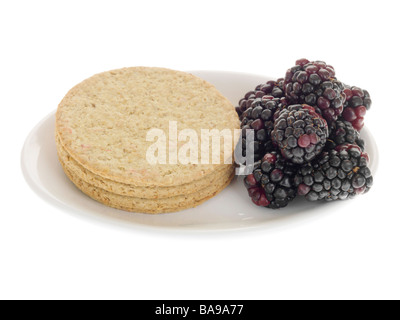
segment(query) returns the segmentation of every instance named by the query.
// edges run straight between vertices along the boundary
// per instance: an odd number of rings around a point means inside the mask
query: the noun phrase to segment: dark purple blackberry
[[[364,125],[364,118],[366,111],[370,109],[372,102],[368,91],[362,89],[354,86],[352,87],[345,85],[345,89],[344,92],[346,96],[346,100],[344,104],[344,109],[341,118],[351,123],[356,130],[360,132]]]
[[[312,162],[299,169],[294,179],[294,183],[297,187],[297,194],[305,196],[307,200],[311,201],[322,200],[330,201],[339,199],[344,200],[369,191],[373,183],[372,175],[368,165],[368,155],[362,152],[358,146],[354,145],[342,145],[335,148],[338,150],[331,150],[322,154]]]
[[[261,159],[265,153],[277,149],[271,140],[270,136],[274,126],[274,115],[276,111],[282,109],[284,101],[280,98],[275,98],[269,95],[263,97],[254,99],[249,108],[244,111],[241,116],[242,140],[242,153],[245,157],[249,152],[254,154],[254,160],[257,161]],[[249,130],[251,130],[254,136],[253,141],[247,141],[247,135]]]
[[[296,197],[296,187],[294,186],[293,179],[297,171],[297,167],[291,163],[286,161],[279,153],[276,152],[266,153],[261,162],[257,163],[254,168],[253,173],[245,178],[244,182],[250,196],[255,204],[273,209],[277,209],[285,207],[291,201]]]
[[[307,105],[302,105],[298,104],[289,106],[280,110],[274,124],[274,129],[271,134],[271,139],[279,148],[283,156],[288,160],[296,164],[304,164],[314,159],[324,148],[328,135],[328,127],[326,122],[320,115],[316,113],[314,108]]]
[[[279,79],[276,81],[269,81],[263,84],[259,84],[253,91],[250,91],[245,94],[244,98],[240,99],[236,110],[239,116],[240,117],[244,111],[250,107],[255,99],[259,98],[263,98],[265,96],[271,96],[274,98],[284,98],[285,96],[283,89],[283,79]]]
[[[327,139],[326,148],[329,149],[335,149],[338,145],[347,144],[353,144],[358,145],[361,149],[363,151],[365,147],[365,143],[363,139],[361,139],[359,132],[355,130],[350,122],[346,121],[337,120],[331,124],[329,138]]]
[[[250,174],[245,177],[244,182],[250,198],[252,199],[253,203],[257,205],[257,206],[261,206],[266,207],[270,205],[270,201],[266,198],[265,190],[264,190],[259,182],[257,182],[253,173]]]
[[[335,78],[335,71],[333,67],[321,61],[310,62],[306,59],[296,60],[296,65],[287,71],[284,81],[284,90],[289,104],[307,104],[314,107],[318,113],[322,115],[329,124],[336,120],[343,111],[344,102],[346,97],[344,93],[344,85]]]

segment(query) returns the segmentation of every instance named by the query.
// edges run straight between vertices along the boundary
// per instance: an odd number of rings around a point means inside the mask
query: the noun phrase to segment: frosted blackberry
[[[274,98],[283,98],[285,95],[283,89],[283,79],[279,79],[276,81],[269,81],[263,84],[259,84],[254,90],[247,92],[243,98],[239,100],[238,107],[237,105],[236,110],[239,116],[240,117],[244,111],[250,108],[255,99],[260,98],[267,96],[271,96]]]
[[[276,147],[271,140],[270,136],[274,126],[274,116],[277,110],[280,110],[284,104],[284,99],[280,98],[275,98],[269,95],[267,95],[260,98],[254,99],[249,108],[244,111],[241,116],[242,142],[242,155],[245,156],[251,153],[254,155],[254,160],[257,161],[261,159],[265,153],[276,149]],[[251,130],[254,136],[254,141],[247,141],[247,136],[248,130]]]
[[[373,179],[370,169],[368,167],[368,155],[362,152],[358,146],[348,144],[339,146],[335,150],[331,150],[322,154],[315,160],[299,169],[294,179],[294,183],[297,187],[297,194],[305,196],[307,200],[311,201],[322,200],[330,201],[335,200],[344,200],[366,192],[372,187]]]
[[[346,144],[355,144],[359,146],[363,151],[365,147],[365,143],[363,139],[361,139],[359,132],[355,130],[350,122],[346,121],[340,120],[333,122],[330,128],[330,134],[326,144],[326,149],[335,149],[339,145]]]
[[[270,205],[270,201],[266,198],[265,190],[264,190],[259,182],[257,182],[253,173],[250,174],[245,177],[244,182],[250,198],[252,199],[253,203],[257,205],[257,206],[261,206],[266,207]]]
[[[297,171],[297,167],[291,163],[286,161],[278,152],[271,152],[264,155],[263,159],[255,165],[253,173],[245,178],[244,182],[252,201],[257,205],[275,209],[283,208],[296,197],[296,188],[294,185],[293,179]]]
[[[279,148],[283,156],[288,160],[296,164],[304,164],[314,159],[317,155],[321,153],[326,143],[328,135],[328,127],[326,121],[316,112],[314,108],[307,105],[302,105],[298,104],[289,106],[280,110],[274,124],[274,128],[271,134],[271,139]]]
[[[345,88],[343,84],[335,78],[335,71],[333,67],[321,61],[317,61],[311,62],[306,59],[301,59],[296,61],[296,65],[287,71],[284,81],[284,90],[289,104],[307,104],[314,107],[318,113],[322,115],[329,124],[336,120],[342,113],[346,96],[343,92]]]
[[[354,86],[352,87],[345,85],[345,89],[344,92],[346,96],[346,100],[344,104],[344,109],[341,118],[346,121],[350,122],[357,131],[361,131],[364,125],[364,117],[368,109],[370,109],[372,103],[369,92],[362,89]]]

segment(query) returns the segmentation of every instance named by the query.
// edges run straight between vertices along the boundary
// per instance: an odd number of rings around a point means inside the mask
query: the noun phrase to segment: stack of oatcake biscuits
[[[235,146],[234,130],[239,128],[239,121],[233,105],[209,83],[188,73],[159,68],[136,67],[115,70],[98,74],[82,82],[69,91],[59,105],[56,116],[56,142],[59,159],[66,174],[77,187],[90,197],[106,205],[128,211],[150,213],[172,212],[196,206],[217,194],[230,183],[234,175],[234,166],[231,160],[227,165],[225,159],[231,158],[232,154],[225,154],[223,143],[219,148],[217,158],[209,148],[209,162],[203,157],[205,149],[201,149],[201,130],[231,130],[232,136],[231,147]]]

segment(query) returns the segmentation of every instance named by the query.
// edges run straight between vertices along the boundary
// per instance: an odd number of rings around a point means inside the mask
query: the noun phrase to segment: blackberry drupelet
[[[339,199],[344,200],[369,191],[373,183],[372,175],[368,165],[368,155],[362,152],[358,146],[347,144],[336,147],[336,150],[331,150],[320,155],[317,159],[301,168],[296,175],[294,179],[294,183],[297,187],[297,194],[305,196],[307,200],[311,201],[322,200],[330,201]]]
[[[275,209],[283,208],[296,197],[296,188],[294,185],[293,179],[297,171],[297,166],[287,161],[277,152],[271,152],[264,155],[263,159],[255,165],[253,173],[246,177],[244,181],[249,194],[255,204],[257,205]]]
[[[331,124],[330,130],[330,134],[326,144],[326,149],[330,150],[331,149],[335,149],[338,145],[347,144],[353,144],[358,145],[361,149],[363,151],[365,147],[365,143],[363,139],[361,139],[359,132],[355,130],[350,122],[342,120],[337,120]]]
[[[345,85],[345,89],[344,92],[346,96],[346,100],[344,104],[344,109],[341,118],[351,123],[357,131],[361,131],[364,125],[364,118],[366,111],[370,109],[372,102],[370,95],[367,91],[360,88],[354,86],[352,87]]]
[[[310,106],[297,104],[298,105],[292,105],[280,110],[274,124],[274,128],[271,134],[271,139],[279,148],[283,156],[288,160],[296,164],[304,164],[314,159],[323,149],[326,143],[326,140],[329,135],[327,123],[324,118],[317,114],[314,108]]]
[[[344,85],[335,78],[335,71],[333,67],[321,61],[317,61],[311,62],[306,59],[301,59],[296,61],[296,65],[288,70],[284,80],[284,90],[289,104],[307,104],[314,107],[326,120],[329,124],[336,120],[343,111],[344,103],[346,97],[344,93]]]

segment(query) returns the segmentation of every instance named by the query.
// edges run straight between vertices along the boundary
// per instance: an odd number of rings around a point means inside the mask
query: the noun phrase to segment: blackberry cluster
[[[346,100],[344,104],[344,109],[341,118],[346,121],[350,122],[356,131],[361,131],[364,125],[364,117],[368,109],[370,109],[372,102],[368,91],[362,89],[354,86],[352,87],[345,85],[345,89],[344,92],[346,96]]]
[[[255,204],[274,209],[283,208],[296,197],[296,188],[294,184],[294,177],[297,171],[297,167],[284,159],[278,152],[272,152],[264,155],[263,159],[257,163],[255,165],[253,173],[247,176],[244,181],[250,197]]]
[[[343,111],[344,105],[346,97],[344,93],[345,86],[335,78],[335,71],[333,67],[328,65],[324,62],[320,61],[311,62],[306,59],[301,59],[296,62],[296,66],[289,69],[286,73],[284,81],[284,91],[290,103],[297,103],[306,104],[312,106],[325,118],[328,123],[334,122]]]
[[[281,110],[278,115],[275,122],[271,137],[272,141],[275,142],[280,149],[283,156],[296,164],[302,164],[310,161],[315,158],[318,154],[322,152],[324,146],[325,146],[328,135],[328,127],[326,122],[321,116],[317,114],[314,108],[307,105],[302,105],[298,104],[289,106]]]
[[[307,200],[311,201],[322,200],[330,201],[339,199],[343,200],[354,197],[355,195],[367,192],[371,188],[373,181],[372,175],[368,165],[368,157],[355,145],[348,145],[343,149],[333,150],[323,153],[316,162],[307,165],[299,169],[295,177],[294,182],[298,189],[298,194],[305,196]]]
[[[240,101],[236,109],[241,121],[242,137],[242,154],[247,160],[249,155],[254,155],[255,164],[252,168],[250,159],[246,165],[247,172],[251,172],[245,179],[245,184],[252,201],[257,205],[275,209],[284,207],[298,195],[312,201],[319,200],[329,201],[350,198],[366,192],[372,187],[373,179],[368,164],[368,156],[365,151],[365,144],[359,135],[364,123],[364,118],[371,105],[371,99],[368,91],[345,85],[337,79],[334,68],[322,61],[311,62],[306,59],[296,60],[296,65],[287,71],[285,78],[258,85],[254,90],[247,93]],[[254,139],[246,138],[247,132],[254,133]]]

